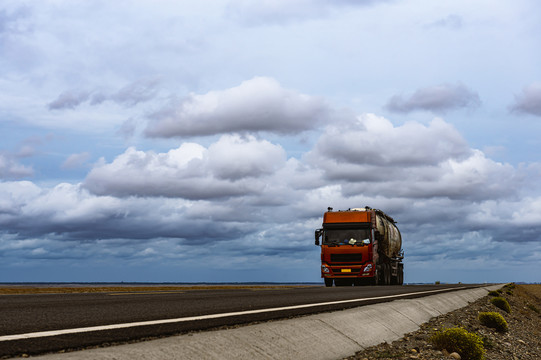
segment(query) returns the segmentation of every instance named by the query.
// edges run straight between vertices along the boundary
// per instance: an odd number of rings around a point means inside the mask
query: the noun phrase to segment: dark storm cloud
[[[541,243],[541,224],[533,224],[529,226],[511,226],[507,225],[503,226],[502,225],[489,228],[484,230],[494,241],[502,242],[507,243],[526,243],[530,242]]]
[[[309,96],[290,90],[282,88],[273,78],[257,77],[242,83],[238,86],[222,91],[213,91],[203,95],[192,94],[182,101],[151,115],[151,120],[145,132],[148,137],[181,137],[213,135],[233,132],[244,133],[250,133],[266,131],[282,134],[293,134],[312,129],[320,124],[328,116],[329,110],[325,102],[320,98]]]
[[[541,116],[541,83],[535,83],[528,86],[523,89],[521,94],[515,97],[515,103],[511,106],[511,110],[515,112],[533,115],[536,116]]]
[[[393,96],[387,103],[386,108],[392,112],[401,113],[407,113],[418,110],[422,110],[436,112],[445,112],[451,110],[479,106],[481,102],[478,94],[472,91],[462,84],[454,85],[446,84],[418,89],[415,93],[408,97],[397,95]]]
[[[43,191],[31,183],[1,183],[0,194],[10,193],[11,197],[7,202],[0,202],[0,223],[3,234],[13,234],[17,238],[37,238],[48,237],[66,241],[95,241],[101,239],[133,239],[148,240],[158,238],[175,238],[190,242],[217,241],[242,236],[251,226],[242,226],[241,221],[234,223],[220,223],[212,221],[208,216],[195,217],[190,215],[188,204],[173,200],[166,200],[158,198],[131,198],[122,200],[106,196],[94,196],[79,185],[61,184],[50,190]]]

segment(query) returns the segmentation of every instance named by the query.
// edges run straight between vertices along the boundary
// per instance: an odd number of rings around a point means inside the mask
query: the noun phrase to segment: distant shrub
[[[509,313],[512,311],[508,302],[505,298],[501,297],[494,297],[493,299],[492,297],[491,303],[497,307]]]
[[[485,351],[482,339],[477,334],[471,333],[462,328],[450,328],[439,332],[437,332],[428,340],[433,343],[436,348],[441,350],[445,349],[449,352],[458,352],[463,360],[479,360],[483,359]]]
[[[510,283],[508,284],[507,284],[503,287],[509,289],[511,290],[515,288],[515,283]]]
[[[481,324],[488,327],[493,328],[500,332],[506,332],[508,329],[508,325],[505,319],[499,313],[495,312],[481,312],[478,317]]]
[[[435,281],[435,284],[438,285],[440,284],[440,281]]]
[[[501,294],[496,291],[491,291],[487,294],[490,296],[498,296]]]

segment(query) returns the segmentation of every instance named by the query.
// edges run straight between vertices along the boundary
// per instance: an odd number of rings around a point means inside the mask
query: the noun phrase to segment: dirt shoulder
[[[455,354],[451,354],[445,349],[436,349],[429,339],[437,332],[449,328],[459,327],[476,334],[481,338],[486,352],[484,358],[492,360],[505,360],[526,359],[537,360],[541,359],[541,285],[518,285],[510,284],[500,290],[499,296],[504,297],[511,306],[511,313],[501,310],[491,303],[494,296],[488,296],[480,299],[461,309],[433,318],[427,323],[423,324],[418,331],[407,334],[402,338],[390,344],[385,343],[367,349],[347,358],[349,360],[391,359],[395,360],[408,359],[447,359],[460,358]],[[478,315],[482,312],[496,312],[502,315],[508,324],[508,331],[503,333],[479,324]],[[467,359],[463,355],[462,360]]]
[[[289,288],[310,287],[315,285],[192,285],[170,286],[154,285],[148,286],[126,285],[86,286],[85,285],[71,286],[37,285],[33,286],[23,285],[0,286],[0,295],[13,295],[36,294],[61,294],[84,293],[139,292],[178,292],[196,290],[224,290],[239,289],[262,290],[268,290]]]

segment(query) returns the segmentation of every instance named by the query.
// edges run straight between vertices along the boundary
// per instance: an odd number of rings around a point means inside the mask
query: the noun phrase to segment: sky
[[[0,282],[320,282],[320,249],[314,245],[314,230],[320,227],[327,206],[336,210],[368,206],[385,211],[397,221],[404,242],[405,282],[540,282],[541,261],[541,3],[534,0],[439,0],[268,0],[130,1],[4,0],[0,2]]]

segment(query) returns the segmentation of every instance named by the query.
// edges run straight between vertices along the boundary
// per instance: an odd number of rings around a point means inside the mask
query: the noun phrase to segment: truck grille
[[[352,262],[358,263],[362,262],[362,254],[331,254],[331,262],[335,263]]]

